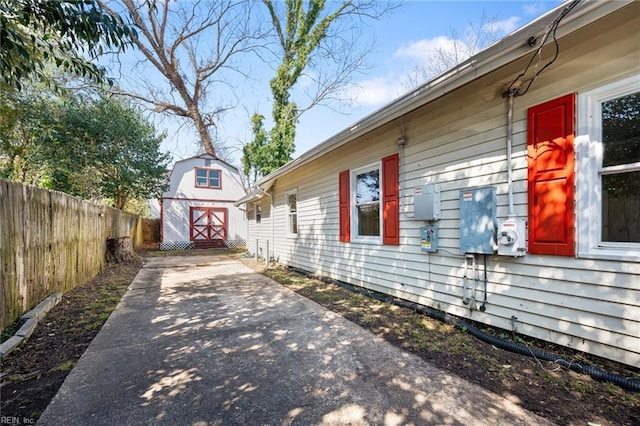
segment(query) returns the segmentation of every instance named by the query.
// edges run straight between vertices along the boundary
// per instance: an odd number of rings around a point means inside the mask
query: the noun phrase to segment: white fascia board
[[[530,37],[541,37],[545,30],[571,1],[567,1],[535,20],[488,47],[472,57],[386,105],[372,113],[281,167],[257,182],[257,187],[271,186],[277,178],[341,146],[418,108],[431,102],[464,85],[520,58],[535,51],[539,45],[529,46],[528,41]],[[563,19],[556,33],[558,39],[583,27],[633,2],[633,0],[605,1],[594,0],[583,0]]]
[[[260,185],[256,185],[252,188],[250,190],[246,195],[233,203],[236,207],[242,204],[248,203],[262,198],[265,196],[270,196],[267,192],[275,182],[275,179]]]

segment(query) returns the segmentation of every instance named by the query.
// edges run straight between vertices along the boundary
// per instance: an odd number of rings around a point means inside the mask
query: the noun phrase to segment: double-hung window
[[[288,215],[288,236],[298,236],[298,226],[297,203],[297,191],[294,190],[286,193],[286,200]]]
[[[352,240],[380,242],[381,218],[381,195],[380,166],[378,162],[376,164],[355,170],[351,171],[351,184],[354,189],[352,192],[352,223],[357,226],[352,226]]]
[[[577,180],[578,188],[579,256],[625,260],[640,260],[640,74],[630,78],[609,84],[578,95],[578,136],[576,140],[579,158]]]
[[[255,222],[257,223],[261,223],[262,214],[262,210],[261,203],[259,203],[259,202],[255,204]]]
[[[206,188],[221,189],[221,170],[215,169],[199,168],[195,168],[196,176],[196,187],[202,188]]]
[[[380,243],[387,245],[399,245],[400,241],[399,234],[399,157],[397,153],[382,158],[379,162],[352,170],[343,170],[338,176],[339,238],[341,242]]]

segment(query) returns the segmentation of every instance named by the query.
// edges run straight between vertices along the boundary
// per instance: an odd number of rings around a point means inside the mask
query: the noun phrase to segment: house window
[[[578,136],[576,140],[579,157],[578,173],[579,233],[579,256],[594,257],[627,260],[640,260],[640,222],[637,215],[640,210],[640,76],[635,76],[580,94],[578,98]]]
[[[396,153],[382,158],[379,163],[353,170],[342,170],[338,176],[339,237],[340,242],[352,242],[381,243],[387,245],[400,245],[399,212],[399,154]]]
[[[288,215],[288,234],[291,236],[297,236],[298,232],[298,227],[297,204],[297,191],[295,191],[286,193],[286,200]]]
[[[255,205],[255,219],[256,223],[261,223],[262,210],[260,202]]]
[[[352,202],[353,208],[351,212],[352,230],[352,240],[373,241],[379,242],[381,225],[380,168],[379,163],[371,166],[355,170],[351,172],[352,198]]]
[[[221,189],[221,170],[216,169],[196,168],[196,187],[207,188]]]

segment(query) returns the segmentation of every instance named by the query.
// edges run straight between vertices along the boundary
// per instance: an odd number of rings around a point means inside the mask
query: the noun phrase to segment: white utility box
[[[498,232],[497,236],[498,248],[498,255],[518,257],[524,256],[527,251],[527,246],[526,221],[523,219],[518,219],[512,218],[501,221],[498,221]]]
[[[440,219],[441,213],[441,197],[439,184],[428,184],[418,187],[416,187],[414,193],[414,219],[432,221]]]

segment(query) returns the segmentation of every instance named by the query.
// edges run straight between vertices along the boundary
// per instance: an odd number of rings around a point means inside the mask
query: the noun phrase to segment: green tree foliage
[[[127,100],[110,97],[104,97],[91,103],[88,108],[80,110],[80,122],[75,125],[77,146],[84,142],[88,149],[90,163],[88,165],[100,178],[100,193],[102,197],[110,200],[116,208],[123,209],[130,199],[159,197],[166,188],[167,174],[167,167],[170,159],[169,154],[159,152],[159,146],[166,135],[156,136],[154,126],[143,117],[141,110],[132,107]]]
[[[110,97],[91,99],[69,96],[57,97],[45,92],[9,92],[0,95],[4,107],[0,118],[0,177],[62,191],[84,198],[105,201],[118,208],[124,208],[130,200],[157,197],[166,189],[169,155],[159,150],[164,135],[156,135],[154,127],[145,119],[140,110],[131,106],[126,100]],[[5,114],[4,109],[11,110],[12,114]]]
[[[103,53],[106,48],[124,48],[137,36],[133,27],[124,24],[120,18],[105,13],[94,0],[58,0],[54,1],[32,0],[0,0],[0,91],[10,87],[21,90],[26,80],[47,81],[51,84],[56,85],[48,78],[47,67],[52,63],[65,72],[100,83],[109,82],[106,78],[104,68],[90,61],[87,57],[92,58]]]
[[[275,76],[269,81],[273,99],[272,115],[274,126],[265,139],[264,116],[253,117],[254,140],[249,143],[244,151],[250,154],[242,159],[245,170],[257,177],[266,175],[290,161],[295,148],[296,128],[300,114],[335,94],[348,83],[350,75],[362,69],[367,52],[354,50],[356,34],[354,26],[340,26],[347,22],[362,22],[367,19],[376,19],[393,9],[395,5],[385,2],[379,3],[372,0],[350,0],[329,4],[324,0],[285,0],[284,11],[277,10],[281,3],[270,0],[262,0],[268,11],[277,37],[279,65]],[[312,95],[308,106],[301,107],[291,99],[291,91],[303,75],[313,80],[317,87],[316,93]],[[335,67],[328,77],[319,71],[323,63],[333,63]],[[315,72],[305,74],[312,65]]]
[[[268,170],[264,166],[268,165],[272,162],[269,156],[269,148],[267,135],[264,129],[264,116],[255,113],[252,117],[252,131],[254,135],[254,139],[252,143],[248,144],[243,147],[243,156],[241,159],[244,173],[250,181],[254,182],[262,175],[268,174]]]

